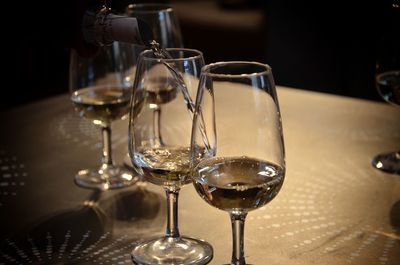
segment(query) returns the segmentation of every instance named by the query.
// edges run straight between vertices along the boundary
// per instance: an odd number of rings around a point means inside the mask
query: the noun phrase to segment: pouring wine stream
[[[159,43],[154,40],[150,41],[150,47],[156,57],[160,59],[163,64],[168,68],[172,75],[175,79],[179,88],[183,95],[185,102],[187,108],[192,119],[194,115],[195,109],[195,105],[190,95],[187,87],[182,75],[177,68],[164,60],[167,59],[173,59],[169,53],[165,49],[161,48]],[[203,141],[205,147],[208,152],[213,151],[208,141],[205,125],[204,127],[204,121],[203,114],[199,108],[200,125],[200,129]]]

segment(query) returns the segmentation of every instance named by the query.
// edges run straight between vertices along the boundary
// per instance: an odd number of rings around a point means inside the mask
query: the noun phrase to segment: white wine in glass
[[[74,109],[80,116],[88,119],[100,127],[103,140],[103,146],[101,163],[98,168],[80,170],[75,177],[75,182],[78,186],[91,189],[105,190],[125,187],[131,185],[136,182],[138,178],[133,171],[122,165],[115,165],[112,156],[111,131],[111,122],[122,119],[128,116],[132,87],[132,82],[134,73],[132,67],[132,48],[130,44],[115,42],[111,46],[102,46],[93,57],[83,57],[73,50],[71,52],[69,79],[69,84],[70,98],[73,104]]]
[[[230,214],[233,243],[231,265],[245,265],[244,244],[244,229],[245,219],[248,213],[261,207],[273,200],[280,190],[284,181],[285,173],[285,162],[282,126],[278,101],[271,69],[268,65],[255,62],[234,61],[230,62],[219,62],[207,65],[202,68],[194,115],[191,145],[191,163],[193,182],[196,191],[207,203]]]

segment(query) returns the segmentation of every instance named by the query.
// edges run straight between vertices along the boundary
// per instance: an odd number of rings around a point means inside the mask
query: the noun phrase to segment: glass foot
[[[132,260],[134,264],[147,265],[159,265],[163,264],[174,265],[178,265],[207,264],[213,259],[213,249],[211,245],[204,241],[192,238],[184,237],[176,238],[166,237],[164,238],[156,239],[140,244],[134,248],[131,254]]]
[[[393,153],[380,154],[375,157],[372,161],[372,165],[376,168],[388,173],[400,175],[400,152],[391,152]]]
[[[121,188],[129,186],[133,184],[138,180],[138,176],[131,170],[125,167],[121,166],[107,166],[99,169],[93,170],[87,169],[79,171],[75,177],[75,183],[79,186],[85,188],[92,189],[96,189],[104,191],[107,190]]]

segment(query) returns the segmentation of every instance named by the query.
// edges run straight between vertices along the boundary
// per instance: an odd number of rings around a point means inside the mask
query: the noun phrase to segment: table
[[[278,87],[286,150],[287,172],[282,190],[272,202],[248,215],[245,232],[245,250],[247,263],[260,264],[400,264],[400,176],[387,174],[373,168],[369,162],[376,153],[398,149],[400,144],[400,111],[388,104],[282,87]],[[77,187],[73,182],[73,175],[84,167],[97,166],[100,161],[100,130],[89,122],[74,113],[67,94],[0,113],[2,125],[0,141],[0,264],[131,264],[129,253],[137,241],[164,234],[166,207],[162,188],[145,182],[119,190],[98,192]],[[214,246],[214,257],[210,264],[222,264],[231,260],[231,230],[228,214],[209,206],[196,193],[192,185],[182,187],[179,209],[181,234],[204,239]],[[121,162],[127,151],[127,120],[113,123],[113,145],[115,160]]]

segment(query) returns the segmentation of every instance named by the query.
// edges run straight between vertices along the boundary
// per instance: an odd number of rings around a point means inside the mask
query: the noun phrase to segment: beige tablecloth
[[[400,110],[388,104],[278,87],[278,92],[283,121],[287,168],[286,178],[282,190],[272,202],[248,215],[245,231],[245,250],[247,263],[254,264],[400,264],[400,177],[384,173],[370,166],[372,157],[381,152],[400,149]],[[130,264],[129,252],[138,241],[163,234],[165,227],[166,204],[162,188],[143,182],[128,188],[101,193],[76,187],[72,178],[80,168],[99,165],[101,148],[99,129],[74,113],[68,97],[64,95],[1,113],[2,129],[0,141],[0,217],[1,223],[0,264]],[[182,234],[204,239],[214,246],[214,258],[210,264],[223,264],[231,260],[231,230],[228,214],[206,204],[189,184],[182,189],[179,202],[180,229]],[[114,123],[113,145],[116,161],[122,162],[127,150],[127,120]]]

